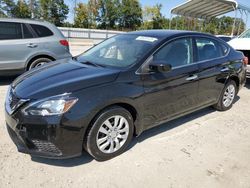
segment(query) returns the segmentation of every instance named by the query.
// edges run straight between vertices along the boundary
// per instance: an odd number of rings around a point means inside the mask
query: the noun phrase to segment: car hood
[[[249,47],[250,42],[250,38],[237,38],[233,39],[227,43],[230,45],[235,49],[238,50],[250,50],[250,45]]]
[[[107,83],[114,81],[117,77],[120,71],[115,69],[111,69],[107,68],[90,66],[76,62],[72,60],[61,60],[44,66],[39,68],[37,68],[25,73],[17,78],[11,85],[13,91],[18,97],[26,99],[35,99],[42,98],[65,93],[69,93],[86,88]]]

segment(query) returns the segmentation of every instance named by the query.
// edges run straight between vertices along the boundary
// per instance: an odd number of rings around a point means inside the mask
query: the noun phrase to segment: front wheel
[[[228,110],[232,107],[235,97],[237,93],[237,87],[235,81],[231,80],[225,85],[225,86],[223,90],[219,100],[217,104],[214,105],[214,108],[220,111],[224,111]]]
[[[97,161],[102,161],[110,159],[124,152],[132,139],[133,135],[134,125],[132,116],[126,109],[119,107],[114,106],[114,107],[109,108],[102,112],[94,121],[92,125],[87,134],[85,145],[85,148],[91,156],[92,155]]]

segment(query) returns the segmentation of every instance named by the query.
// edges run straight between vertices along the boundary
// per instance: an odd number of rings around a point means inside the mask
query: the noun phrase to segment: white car
[[[232,46],[235,49],[244,53],[244,54],[250,61],[250,29],[248,29],[239,36],[236,38],[235,38],[228,42],[228,44]],[[250,78],[250,65],[247,65],[247,78]]]

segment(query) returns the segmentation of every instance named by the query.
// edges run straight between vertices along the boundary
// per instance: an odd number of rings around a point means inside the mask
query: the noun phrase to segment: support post
[[[172,18],[172,12],[171,14],[169,24],[169,30],[171,30],[171,26]]]
[[[182,30],[186,29],[185,28],[185,18],[186,17],[182,16],[183,21]]]
[[[243,13],[239,8],[239,11],[241,15],[240,22],[238,27],[237,36],[239,36],[242,22],[243,14]]]
[[[235,11],[235,17],[232,29],[231,35],[233,38],[234,34],[234,31],[236,22],[237,14],[237,9],[234,7],[233,7]]]
[[[193,30],[196,31],[196,27],[197,23],[196,24],[197,19],[193,18],[194,22],[194,26]]]
[[[178,20],[177,18],[178,16],[175,17],[176,21],[175,30],[177,30]]]
[[[247,11],[245,12],[246,16],[246,20],[245,22],[246,26],[246,30],[247,28],[248,22],[248,18],[249,12]]]

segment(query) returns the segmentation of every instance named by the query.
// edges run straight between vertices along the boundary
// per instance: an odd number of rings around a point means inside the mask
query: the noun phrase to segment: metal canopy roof
[[[250,13],[250,7],[245,6],[238,3],[237,1],[233,0],[190,0],[176,7],[171,10],[171,13],[174,14],[191,17],[205,19],[207,19],[225,14],[229,12],[236,11],[234,10],[240,9],[249,13]]]

